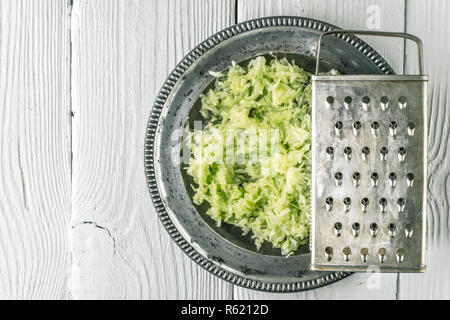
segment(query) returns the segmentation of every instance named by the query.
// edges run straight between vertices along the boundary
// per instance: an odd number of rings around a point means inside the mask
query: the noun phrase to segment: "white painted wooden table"
[[[243,299],[251,298],[296,299],[340,298],[373,299],[450,298],[450,153],[449,77],[450,73],[450,2],[445,0],[333,0],[325,1],[303,0],[95,0],[0,0],[0,298],[101,299]],[[143,146],[146,123],[153,101],[164,79],[179,60],[198,43],[213,33],[240,21],[270,15],[295,15],[316,18],[347,28],[373,28],[409,32],[422,37],[425,47],[425,72],[430,75],[429,98],[428,271],[424,274],[388,274],[380,275],[358,274],[324,288],[297,294],[265,294],[231,285],[209,274],[186,257],[171,240],[159,222],[149,198],[143,172]],[[397,71],[415,72],[415,51],[402,41],[370,39],[370,43],[383,54]]]

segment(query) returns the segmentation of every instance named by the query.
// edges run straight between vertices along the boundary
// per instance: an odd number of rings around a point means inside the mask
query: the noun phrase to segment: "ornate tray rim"
[[[160,192],[156,183],[154,161],[154,148],[155,136],[163,107],[168,97],[178,81],[193,63],[206,52],[220,43],[232,37],[242,33],[266,27],[289,26],[312,29],[318,31],[341,30],[337,26],[317,20],[303,17],[285,16],[271,16],[245,21],[219,31],[202,42],[187,54],[172,71],[163,85],[156,98],[149,117],[146,130],[144,153],[145,176],[151,199],[161,222],[171,237],[182,250],[186,254],[199,265],[216,276],[228,282],[245,288],[262,291],[280,293],[299,292],[319,288],[340,280],[352,274],[348,272],[337,272],[312,280],[289,283],[268,282],[251,279],[232,273],[217,265],[194,249],[178,230],[171,220],[163,204]],[[352,35],[338,35],[338,37],[350,44],[366,56],[385,74],[394,74],[393,70],[379,53],[362,40]]]

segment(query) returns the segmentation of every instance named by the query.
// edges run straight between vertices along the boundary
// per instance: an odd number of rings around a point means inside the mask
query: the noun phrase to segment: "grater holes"
[[[386,198],[381,198],[379,201],[379,205],[381,213],[386,213],[387,206],[387,202]]]
[[[384,248],[380,248],[378,251],[378,255],[380,263],[384,263],[386,259],[387,250]]]
[[[326,102],[328,106],[331,106],[334,102],[334,98],[331,96],[329,96],[326,98]]]
[[[362,262],[367,262],[367,260],[369,252],[368,248],[361,248],[360,253]]]
[[[332,160],[334,158],[334,154],[335,150],[334,147],[330,146],[326,148],[327,158],[328,160]]]
[[[388,153],[388,148],[386,147],[382,147],[380,150],[380,157],[381,161],[386,161]]]
[[[337,237],[340,237],[342,233],[342,223],[340,222],[336,222],[334,225],[334,232]]]
[[[352,224],[352,232],[354,237],[358,237],[358,236],[360,232],[360,224],[357,222],[356,222]]]
[[[397,122],[395,121],[390,121],[389,125],[389,129],[390,128],[396,129],[398,126]]]
[[[326,209],[327,211],[331,211],[333,207],[333,198],[331,197],[327,197],[325,200]]]
[[[380,126],[379,122],[375,121],[371,123],[371,131],[374,136],[376,136],[378,132],[378,130]]]
[[[369,147],[365,146],[367,147],[363,147],[362,150],[362,156],[363,160],[367,160],[370,154],[370,150]]]
[[[362,198],[361,203],[361,208],[363,212],[366,212],[367,210],[368,205],[369,207],[369,199],[367,197],[363,197],[365,198]]]
[[[360,121],[355,121],[352,126],[353,130],[354,137],[355,135],[356,137],[359,133],[361,129],[362,125]]]
[[[397,260],[398,263],[402,263],[404,260],[404,250],[401,248],[400,248],[396,250],[396,254]]]
[[[359,186],[361,177],[361,174],[358,172],[354,172],[352,176],[353,180],[354,187],[355,186]]]
[[[370,100],[371,99],[367,96],[364,96],[362,99],[362,107],[364,111],[367,111],[369,106]]]
[[[416,124],[413,122],[409,122],[407,126],[408,135],[411,136],[413,136],[415,133]]]
[[[400,198],[397,200],[397,204],[398,212],[400,213],[404,212],[406,204],[406,200],[404,198]]]
[[[373,187],[376,187],[378,184],[379,176],[377,172],[373,172],[371,175],[371,182]]]
[[[366,88],[350,91],[346,85],[342,90],[316,97],[323,101],[331,94],[334,98],[334,104],[326,115],[320,116],[319,108],[315,124],[319,124],[316,139],[321,144],[316,145],[314,154],[324,167],[320,173],[325,179],[315,180],[321,183],[321,189],[314,189],[312,195],[317,198],[312,203],[318,207],[314,228],[316,243],[312,244],[314,255],[325,261],[324,250],[328,248],[334,250],[329,265],[338,265],[341,260],[346,271],[357,270],[357,266],[376,265],[380,263],[378,259],[380,249],[384,247],[385,262],[379,266],[384,269],[395,268],[397,250],[400,248],[408,251],[408,257],[399,267],[408,268],[419,260],[409,256],[416,255],[416,251],[409,253],[409,246],[418,244],[423,231],[417,221],[422,213],[416,207],[420,203],[408,194],[420,187],[420,193],[423,185],[422,172],[420,163],[412,158],[418,144],[422,147],[423,120],[410,113],[416,106],[416,98],[411,96],[411,100],[404,111],[396,111],[399,97],[404,95],[410,98],[409,93],[400,91],[402,87],[395,88],[396,95],[383,91],[385,87],[377,88],[375,94],[364,92]],[[418,230],[410,240],[405,238],[405,223],[410,223],[414,229]],[[397,213],[397,202],[402,196],[407,202],[403,214]],[[338,239],[334,234],[334,226],[337,221],[342,223],[342,233]],[[328,145],[333,147],[333,161],[327,161],[325,151]],[[363,197],[367,197],[370,203],[365,214],[361,212]],[[362,111],[362,99],[365,95],[369,96],[368,111]],[[362,264],[359,255],[366,246],[367,262]],[[324,211],[327,196],[332,197],[330,212]],[[346,262],[341,258],[345,247],[349,247],[349,257]],[[362,158],[362,149],[367,145],[368,155],[365,162]],[[408,124],[413,121],[415,133],[410,137]],[[373,231],[376,225],[378,230],[374,239],[370,234],[371,226]],[[348,146],[352,151],[351,159],[345,157]],[[405,150],[408,157],[408,161],[399,158]],[[320,260],[312,260],[313,266],[319,266]],[[384,214],[380,213],[379,202],[384,206]],[[334,133],[336,123],[340,138]],[[318,222],[327,229],[316,227]],[[371,114],[377,110],[382,116]],[[348,205],[348,212],[344,212],[343,207]],[[376,129],[376,139],[371,131]],[[388,178],[393,181],[390,188]],[[344,197],[348,197],[349,201],[344,201]],[[323,233],[323,239],[318,236]],[[418,180],[414,181],[417,173]]]
[[[415,178],[413,173],[408,173],[407,176],[407,186],[409,187],[413,187],[414,182],[414,178]]]
[[[398,104],[399,102],[399,107],[401,110],[406,108],[407,106],[407,98],[405,96],[401,96],[400,98],[399,96]]]
[[[350,107],[352,103],[352,98],[350,96],[346,96],[344,99],[344,106],[346,110],[347,108],[347,111]]]
[[[350,210],[351,204],[351,199],[348,197],[346,197],[343,199],[344,209],[346,212]]]
[[[335,183],[338,187],[339,186],[341,185],[343,180],[343,176],[341,172],[337,172],[336,174],[335,172]]]
[[[391,172],[390,174],[389,172],[388,178],[390,187],[393,188],[396,186],[397,180],[397,176],[395,172]]]
[[[396,121],[390,121],[389,126],[389,131],[391,136],[395,136],[397,133],[397,129],[398,125]]]
[[[336,135],[339,136],[341,135],[343,127],[343,123],[341,121],[337,121],[334,126]]]
[[[327,261],[331,261],[333,254],[333,248],[331,247],[326,247],[325,250],[325,254]]]
[[[387,96],[382,96],[380,99],[381,110],[382,109],[384,111],[388,108],[388,104],[389,100]]]
[[[378,225],[375,223],[371,223],[369,228],[370,230],[371,235],[372,237],[376,237],[376,236],[378,232]]]
[[[344,155],[346,159],[347,160],[351,160],[352,154],[352,148],[348,146],[344,148]]]
[[[350,259],[351,253],[351,249],[348,247],[344,247],[342,253],[343,251],[343,256],[345,261],[349,261]]]
[[[412,238],[413,234],[413,230],[411,225],[410,224],[406,224],[408,225],[405,225],[405,234],[406,238]]]
[[[395,237],[396,235],[396,225],[394,223],[390,223],[388,226],[388,230],[390,237]]]
[[[406,149],[404,147],[400,147],[398,150],[398,158],[400,162],[403,162],[405,159],[406,153]]]

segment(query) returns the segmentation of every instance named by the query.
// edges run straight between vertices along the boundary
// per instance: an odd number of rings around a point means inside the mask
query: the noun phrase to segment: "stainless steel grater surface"
[[[319,76],[320,46],[323,37],[332,34],[360,34],[407,38],[416,42],[419,50],[419,70],[422,74],[421,40],[408,34],[365,31],[342,30],[323,33],[318,44],[316,75],[312,77],[313,133],[312,182],[311,269],[325,271],[355,271],[378,270],[382,272],[423,272],[425,268],[426,220],[426,164],[427,75],[334,75]]]

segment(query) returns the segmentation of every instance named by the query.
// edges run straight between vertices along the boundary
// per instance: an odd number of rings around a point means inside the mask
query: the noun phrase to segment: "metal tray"
[[[226,69],[232,62],[243,63],[256,56],[270,53],[293,60],[300,66],[309,71],[314,71],[317,39],[321,33],[339,28],[320,21],[305,18],[284,16],[255,19],[235,25],[217,33],[200,44],[184,57],[168,77],[157,97],[149,118],[145,140],[145,175],[152,200],[162,223],[173,239],[185,253],[201,266],[215,275],[234,284],[252,289],[274,292],[293,292],[314,289],[337,281],[351,274],[346,272],[319,272],[309,270],[310,258],[309,244],[304,245],[293,255],[286,258],[281,256],[281,252],[267,244],[257,251],[250,236],[243,237],[240,228],[225,224],[218,229],[206,212],[207,206],[196,206],[190,201],[193,194],[190,186],[192,182],[180,163],[182,131],[187,119],[192,121],[201,119],[198,111],[201,107],[198,96],[212,85],[213,77],[209,74],[210,70],[218,72]],[[335,68],[344,74],[394,74],[393,70],[377,52],[357,37],[350,35],[340,35],[330,38],[322,47],[323,69]]]

